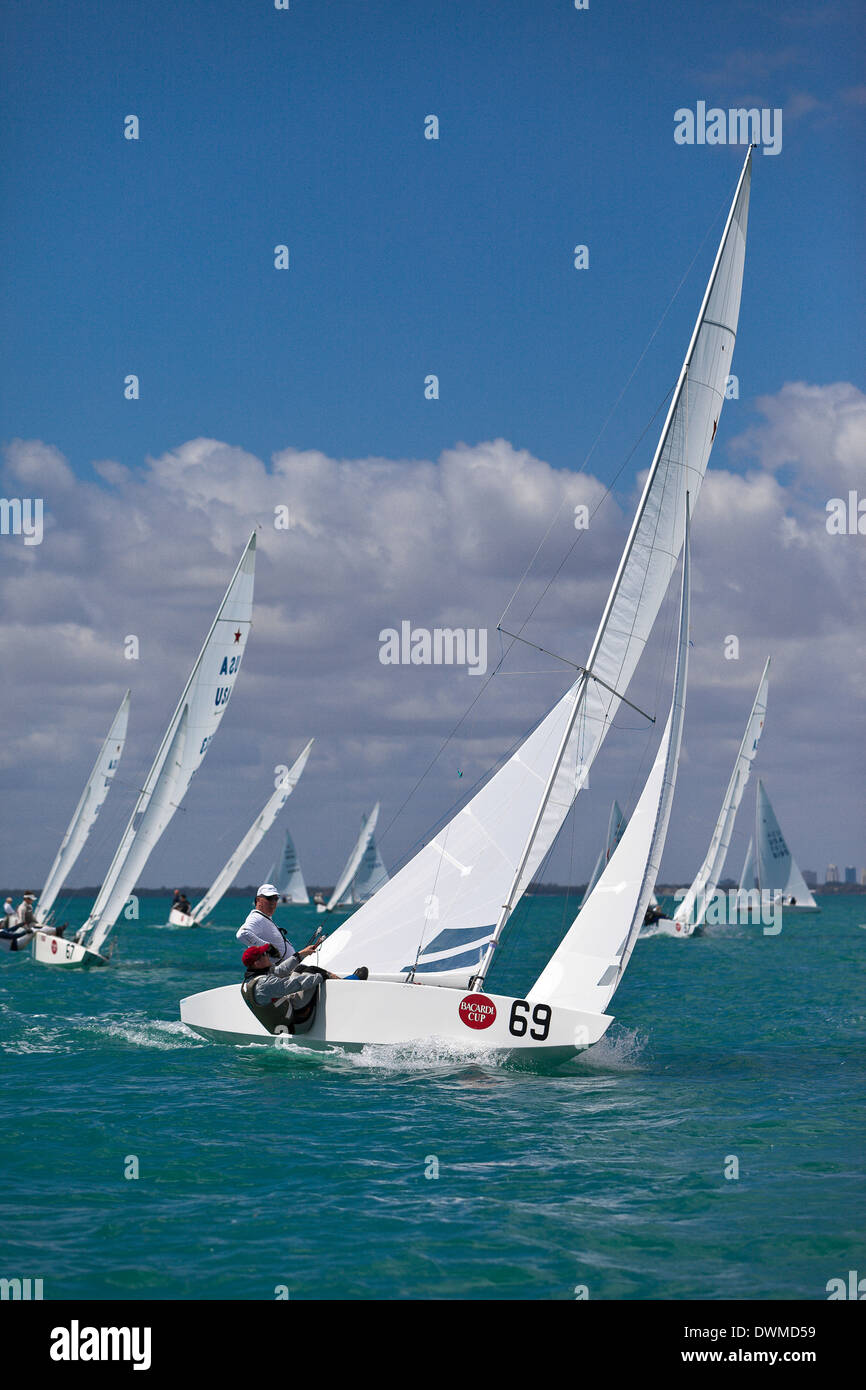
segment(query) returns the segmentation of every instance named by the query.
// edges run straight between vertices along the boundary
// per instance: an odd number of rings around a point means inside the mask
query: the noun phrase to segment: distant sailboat
[[[307,888],[297,852],[290,831],[286,830],[283,848],[279,861],[272,866],[268,876],[269,880],[277,887],[282,902],[293,905],[306,905],[310,902]]]
[[[389,879],[375,844],[374,837],[380,806],[377,802],[370,814],[362,818],[360,833],[327,904],[317,903],[317,912],[331,912],[336,909],[347,908],[367,900]]]
[[[366,965],[368,980],[329,979],[322,984],[319,1006],[301,1035],[286,1039],[292,1025],[267,1026],[246,1004],[240,982],[183,998],[180,1017],[194,1032],[217,1041],[310,1047],[445,1044],[523,1058],[567,1059],[600,1040],[613,1019],[604,1012],[620,982],[652,892],[668,825],[680,749],[688,653],[689,503],[696,502],[715,436],[736,334],[745,250],[751,146],[739,180],[706,291],[623,553],[589,655],[572,686],[465,805],[374,896],[326,939],[317,954],[320,965],[339,974]],[[670,712],[652,768],[628,827],[588,900],[527,998],[483,994],[484,983],[504,927],[553,844],[601,749],[651,632],[682,550],[683,562],[679,628]]]
[[[626,821],[617,800],[614,800],[610,813],[606,841],[598,857],[592,874],[583,897],[584,902],[588,900],[606,865],[619,842],[625,829]]]
[[[174,815],[217,730],[232,693],[251,625],[256,537],[253,532],[167,728],[123,836],[88,919],[73,942],[37,931],[33,943],[34,958],[43,964],[85,968],[108,964],[101,949],[128,901],[151,852]]]
[[[339,906],[356,906],[369,900],[390,879],[374,836],[371,835],[359,865],[348,889],[344,894]]]
[[[722,875],[736,816],[750,773],[766,717],[770,660],[768,656],[763,671],[706,856],[694,880],[672,918],[661,918],[648,929],[654,935],[663,934],[685,938],[705,922],[707,911],[715,895]]]
[[[747,907],[754,901],[754,895],[756,888],[756,881],[754,863],[754,836],[750,836],[743,865],[740,876],[737,898],[738,908]]]
[[[758,780],[756,800],[756,827],[755,831],[757,884],[761,897],[779,902],[785,911],[821,911],[786,843],[763,783]]]
[[[172,907],[169,917],[169,925],[190,927],[199,925],[211,914],[246,862],[269,830],[297,784],[306,765],[314,740],[311,739],[293,765],[281,779],[267,802],[200,902],[188,913]]]
[[[127,690],[100,750],[41,891],[35,911],[36,924],[41,927],[49,924],[56,899],[73,868],[96,821],[120,762],[126,738],[131,692]],[[20,950],[32,940],[33,931],[29,930],[7,937],[0,936],[0,949]]]

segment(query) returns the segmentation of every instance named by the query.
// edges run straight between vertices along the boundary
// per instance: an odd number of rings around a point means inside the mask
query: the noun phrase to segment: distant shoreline
[[[585,892],[586,884],[571,885],[531,883],[527,891],[528,895],[543,896],[574,896]],[[816,896],[855,895],[866,894],[866,885],[841,883],[813,886],[810,891]],[[134,891],[138,898],[171,897],[175,889],[163,886],[159,888],[139,888]],[[66,898],[90,897],[95,898],[99,890],[99,885],[64,889],[62,896]],[[226,890],[225,897],[252,899],[257,885],[251,884],[247,886]],[[681,889],[686,889],[689,885],[671,884],[658,884],[655,891],[663,896],[672,896]],[[309,896],[319,892],[327,899],[333,891],[333,886],[308,885]],[[202,897],[208,891],[207,887],[190,887],[184,886],[183,890],[190,899]],[[719,886],[719,891],[726,892],[736,889],[738,884],[725,880]],[[8,895],[14,898],[26,892],[37,891],[31,888],[10,890]]]

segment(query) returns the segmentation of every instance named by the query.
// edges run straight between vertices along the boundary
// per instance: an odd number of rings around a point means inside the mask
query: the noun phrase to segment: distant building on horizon
[[[861,869],[860,877],[859,881],[861,886],[866,887],[866,868]]]
[[[818,877],[816,871],[809,869],[805,869],[802,871],[804,880],[810,888],[818,886]]]
[[[856,884],[856,866],[845,866],[845,876],[844,880],[846,884]]]
[[[830,863],[827,867],[825,878],[825,883],[839,883],[839,874],[838,867],[834,864]]]

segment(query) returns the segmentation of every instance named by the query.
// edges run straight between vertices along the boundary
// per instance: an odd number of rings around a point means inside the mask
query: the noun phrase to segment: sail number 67
[[[529,1036],[535,1040],[542,1041],[548,1037],[552,1011],[550,1006],[545,1004],[536,1004],[533,1008],[527,1000],[514,1000],[509,1020],[509,1030],[513,1036],[522,1037],[527,1033],[529,1022],[529,1012],[532,1007],[531,1020],[533,1027],[529,1029]]]

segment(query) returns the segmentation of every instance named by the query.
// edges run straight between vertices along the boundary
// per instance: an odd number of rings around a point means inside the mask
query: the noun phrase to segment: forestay
[[[260,813],[216,878],[207,893],[193,909],[190,915],[195,922],[201,922],[212,912],[235,878],[243,865],[258,846],[264,836],[269,830],[297,784],[306,765],[314,740],[311,739],[293,765],[280,779],[276,788]]]
[[[256,538],[253,532],[190,675],[143,786],[133,812],[84,928],[88,947],[97,952],[111,930],[137,882],[151,852],[178,807],[224,715],[239,671],[251,624]]]
[[[82,850],[104,802],[121,758],[126,738],[131,692],[127,690],[117,711],[69,824],[40,894],[36,913],[39,923],[45,922],[62,887]]]
[[[784,904],[796,899],[795,905],[802,908],[817,908],[817,904],[801,873],[786,843],[771,803],[760,778],[757,786],[756,809],[756,854],[758,886],[762,895],[776,896],[781,893]]]
[[[687,683],[690,594],[688,530],[684,547],[679,632],[671,709],[653,767],[629,823],[592,892],[527,998],[571,1009],[603,1013],[617,987],[628,962],[653,893],[668,828],[678,768]]]
[[[332,968],[352,968],[360,949],[371,971],[384,974],[410,973],[422,979],[446,972],[449,983],[468,983],[497,932],[545,858],[587,776],[641,656],[682,548],[686,491],[694,511],[724,401],[738,321],[747,226],[752,151],[748,151],[697,320],[630,533],[587,664],[593,680],[583,674],[514,753],[452,820],[322,947],[320,960]]]
[[[768,656],[763,672],[705,859],[696,877],[674,915],[674,921],[703,923],[708,906],[714,896],[723,871],[736,816],[749,776],[765,721],[767,704],[770,659]]]

